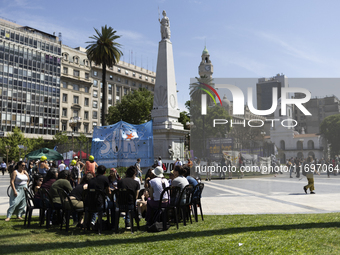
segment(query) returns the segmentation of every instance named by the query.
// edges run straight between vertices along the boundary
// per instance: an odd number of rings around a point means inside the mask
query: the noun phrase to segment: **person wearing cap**
[[[78,168],[76,160],[72,160],[70,164],[69,170],[70,172],[70,183],[73,189],[74,188],[80,183],[80,169]]]
[[[47,157],[46,156],[42,156],[40,159],[40,162],[38,166],[38,173],[42,175],[44,177],[45,177],[47,172],[50,168],[47,161]]]
[[[146,217],[147,225],[149,226],[153,224],[154,217],[153,216],[155,210],[158,209],[159,202],[161,199],[165,202],[167,202],[168,198],[167,194],[164,194],[164,196],[162,199],[160,196],[163,190],[167,187],[169,187],[169,182],[164,178],[163,171],[162,167],[158,166],[150,172],[152,173],[151,179],[149,182],[150,187],[149,192],[150,196],[147,201],[147,206]]]
[[[90,155],[88,161],[86,161],[85,168],[85,174],[90,173],[92,173],[93,176],[95,176],[95,169],[98,168],[98,164],[94,161],[94,156]]]
[[[74,160],[76,160],[77,164],[76,163],[77,166],[80,170],[82,173],[84,166],[85,168],[85,164],[79,160],[81,159],[78,158],[78,156],[74,156]]]

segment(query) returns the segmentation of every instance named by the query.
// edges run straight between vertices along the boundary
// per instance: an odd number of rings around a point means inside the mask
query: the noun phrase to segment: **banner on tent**
[[[152,121],[139,125],[135,125],[122,121],[118,122],[118,123],[108,126],[94,128],[92,142],[91,153],[94,157],[98,165],[103,165],[108,168],[115,167],[127,167],[135,164],[137,158],[141,158],[141,167],[147,167],[152,165],[154,157],[153,148],[153,136]]]

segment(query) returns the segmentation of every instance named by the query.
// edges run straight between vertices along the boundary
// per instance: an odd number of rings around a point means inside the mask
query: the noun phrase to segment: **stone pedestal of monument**
[[[177,121],[180,116],[180,110],[178,109],[177,94],[172,45],[170,38],[170,27],[165,24],[169,24],[169,20],[166,16],[166,12],[162,11],[164,16],[161,22],[161,29],[162,39],[159,43],[156,76],[156,80],[154,92],[154,100],[152,113],[153,123],[154,149],[154,153],[155,159],[160,156],[164,159],[170,159],[172,160],[178,158],[184,159],[184,148],[185,138],[189,131],[184,129],[182,124]]]

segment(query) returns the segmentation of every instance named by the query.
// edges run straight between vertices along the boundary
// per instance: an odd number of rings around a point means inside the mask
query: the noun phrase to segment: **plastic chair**
[[[133,215],[135,216],[136,224],[137,222],[137,227],[138,231],[140,229],[139,224],[139,220],[137,210],[135,205],[136,203],[136,195],[134,191],[127,189],[117,189],[113,192],[116,198],[115,219],[115,230],[118,234],[119,219],[121,212],[125,212],[126,216],[125,217],[129,214],[130,216],[130,220],[131,230],[132,234],[134,232],[133,223]],[[129,209],[131,208],[131,201],[129,204],[129,199],[132,195],[133,201],[132,206],[133,204],[133,209]]]
[[[88,189],[83,191],[84,210],[85,212],[84,227],[84,231],[86,231],[86,228],[89,228],[90,221],[90,216],[94,213],[98,213],[98,233],[100,236],[102,229],[102,220],[103,212],[107,210],[106,207],[105,202],[106,196],[104,192],[100,190],[96,189]],[[108,215],[107,219],[109,220],[109,214],[106,215]]]
[[[83,212],[84,212],[84,208],[78,209],[74,208],[74,207],[69,196],[65,190],[61,189],[59,189],[58,192],[61,202],[62,206],[62,212],[61,219],[64,219],[65,216],[66,226],[66,231],[70,230],[69,229],[69,224],[70,216],[72,212],[75,212],[79,214]],[[60,226],[60,230],[62,230],[63,222],[63,220],[61,220]],[[69,206],[68,208],[67,206],[67,202]]]
[[[168,194],[168,201],[164,203],[164,201],[160,200],[159,202],[158,211],[163,213],[163,230],[166,230],[166,225],[168,221],[169,216],[168,218],[169,211],[174,211],[175,221],[177,229],[178,229],[178,210],[177,212],[178,206],[178,202],[180,197],[181,191],[180,187],[176,186],[170,186],[165,188],[162,192],[159,198],[163,198],[166,193]]]
[[[191,225],[192,223],[192,222],[190,210],[190,206],[192,203],[193,192],[194,190],[193,185],[189,184],[190,185],[185,186],[182,191],[178,202],[178,206],[180,209],[183,221],[184,226],[186,226],[186,219],[187,217],[190,218]],[[183,199],[184,195],[185,197],[184,203],[183,204]]]
[[[202,208],[201,203],[201,196],[204,188],[204,184],[203,183],[199,183],[199,184],[195,186],[193,193],[192,204],[192,208],[196,223],[197,222],[198,222],[197,206],[198,207],[200,208],[200,212],[202,220],[203,221],[204,221],[203,216]]]
[[[24,226],[26,226],[26,221],[27,223],[27,227],[30,227],[30,224],[33,210],[35,209],[39,209],[40,213],[39,214],[39,220],[41,217],[42,211],[40,206],[35,204],[34,199],[32,195],[29,191],[28,189],[24,188],[25,195],[26,201],[26,212],[25,217]]]
[[[49,193],[45,188],[40,188],[39,190],[42,203],[42,207],[43,211],[40,223],[40,227],[44,222],[45,210],[46,212],[46,227],[48,228],[50,227],[50,223],[51,215],[54,211],[55,210],[54,208],[53,199]]]

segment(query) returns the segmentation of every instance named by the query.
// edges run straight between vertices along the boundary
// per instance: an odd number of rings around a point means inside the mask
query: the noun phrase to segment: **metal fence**
[[[61,154],[62,154],[65,160],[70,159],[71,159],[75,156],[78,156],[79,159],[87,159],[91,152],[91,147],[92,143],[91,141],[85,142],[81,142],[77,140],[73,141],[71,141],[67,143],[61,144],[56,145],[56,150]]]

